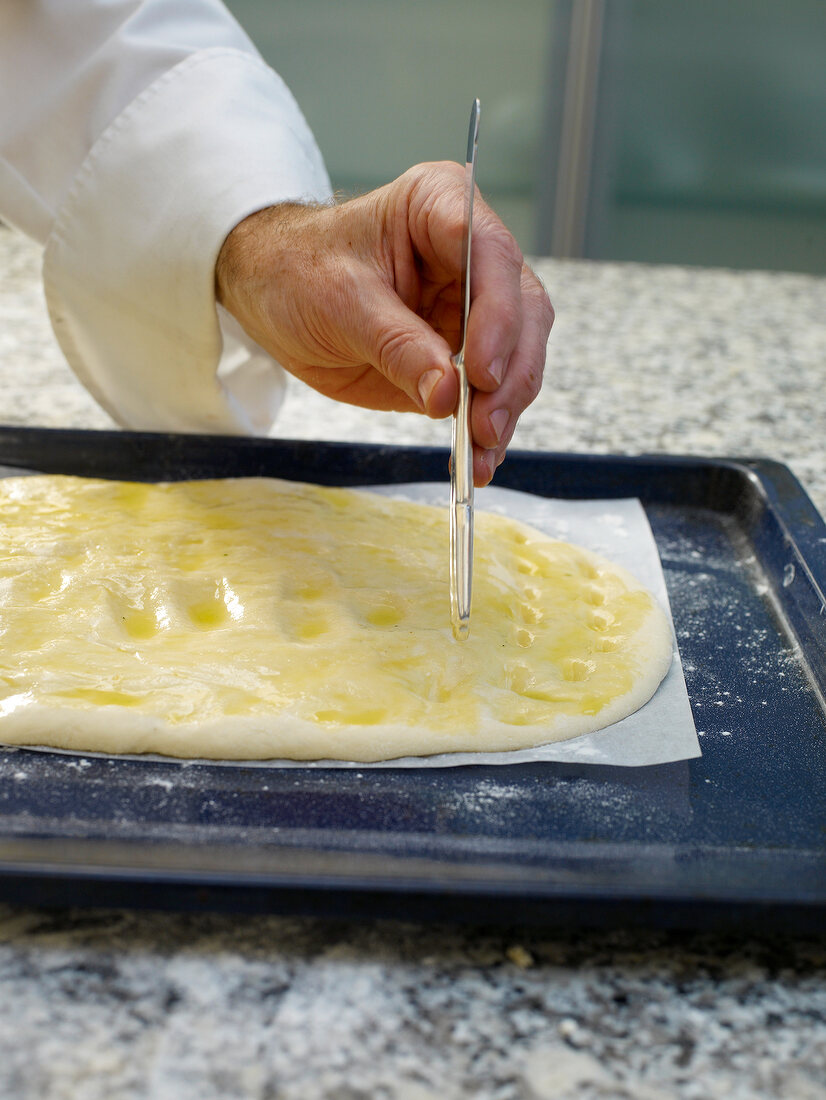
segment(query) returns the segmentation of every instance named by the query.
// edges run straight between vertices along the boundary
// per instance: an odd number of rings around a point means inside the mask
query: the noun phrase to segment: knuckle
[[[500,262],[503,266],[512,268],[518,273],[524,268],[524,258],[521,250],[514,237],[493,211],[484,206],[482,213],[483,230],[488,236],[489,246],[498,256]]]
[[[502,243],[502,247],[508,260],[517,270],[521,270],[524,264],[524,259],[523,254],[514,237],[507,231],[506,232]]]
[[[546,339],[549,334],[555,320],[555,311],[545,285],[528,266],[524,264],[523,273],[523,290],[526,300],[536,312],[538,319],[544,330]]]
[[[538,356],[524,367],[521,379],[521,399],[525,401],[524,407],[530,405],[538,396],[542,387],[544,375],[544,356]]]
[[[456,203],[461,212],[464,183],[464,167],[454,162],[445,161],[420,163],[407,170],[396,182],[402,190],[416,197],[416,201],[430,209],[448,197]]]
[[[544,375],[544,367],[541,365],[529,371],[527,382],[528,390],[530,397],[529,403],[536,399],[541,391]]]

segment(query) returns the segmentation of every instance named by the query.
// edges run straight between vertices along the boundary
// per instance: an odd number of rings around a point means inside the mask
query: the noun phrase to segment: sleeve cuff
[[[159,78],[125,109],[94,144],[58,213],[44,254],[44,284],[52,324],[65,357],[83,384],[118,422],[132,429],[267,434],[280,406],[284,388],[283,370],[223,313],[220,324],[214,296],[214,270],[218,251],[230,230],[252,212],[282,201],[329,201],[330,184],[316,143],[295,101],[281,79],[259,59],[241,51],[218,48],[195,53]]]

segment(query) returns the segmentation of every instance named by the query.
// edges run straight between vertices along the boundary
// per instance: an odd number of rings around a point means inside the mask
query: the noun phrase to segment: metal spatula
[[[450,478],[450,578],[451,620],[454,637],[459,641],[467,638],[469,631],[472,587],[474,496],[473,473],[473,451],[470,425],[471,397],[464,360],[470,302],[470,272],[474,191],[480,108],[479,100],[475,99],[472,106],[468,135],[465,175],[465,216],[462,257],[462,324],[459,350],[453,358],[459,381],[459,398],[453,421]]]

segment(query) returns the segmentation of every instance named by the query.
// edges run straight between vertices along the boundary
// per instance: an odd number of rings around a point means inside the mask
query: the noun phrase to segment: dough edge
[[[533,748],[600,731],[637,711],[653,697],[673,661],[673,636],[668,618],[652,597],[652,612],[634,638],[641,673],[630,691],[608,703],[597,715],[557,715],[552,723],[513,726],[483,715],[479,732],[431,730],[403,725],[326,726],[281,713],[275,722],[264,717],[229,716],[203,724],[172,724],[151,715],[129,714],[130,729],[112,729],[123,717],[123,707],[102,705],[92,709],[50,707],[36,702],[20,707],[2,718],[0,741],[6,745],[48,747],[83,753],[100,753],[112,756],[152,754],[182,759],[296,761],[343,760],[359,763],[372,763],[400,758],[454,753],[501,752]],[[346,754],[337,746],[347,741]]]
[[[670,621],[652,593],[627,570],[598,553],[577,545],[576,549],[592,563],[608,567],[631,591],[648,593],[652,609],[630,641],[638,676],[630,691],[612,700],[597,715],[554,715],[543,723],[519,725],[498,721],[482,710],[478,732],[434,730],[421,726],[382,724],[357,726],[322,725],[282,712],[275,716],[226,716],[203,723],[170,723],[157,716],[134,713],[116,705],[55,707],[36,702],[24,704],[0,718],[0,744],[116,756],[154,754],[175,759],[223,761],[346,761],[356,763],[374,763],[407,757],[422,757],[455,753],[490,753],[527,750],[601,731],[641,709],[654,695],[673,662],[675,644]],[[520,528],[547,541],[559,541],[522,521],[512,520]],[[390,505],[392,498],[374,497],[379,506]],[[265,479],[289,486],[296,483],[277,478]],[[446,632],[445,645],[456,644]],[[127,728],[115,729],[126,718]],[[221,481],[242,481],[246,478],[228,478]],[[346,740],[347,752],[338,748]]]

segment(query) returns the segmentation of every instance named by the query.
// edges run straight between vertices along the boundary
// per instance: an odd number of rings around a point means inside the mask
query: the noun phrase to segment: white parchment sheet
[[[675,639],[673,664],[651,701],[634,714],[594,734],[531,749],[494,753],[454,753],[420,757],[408,757],[372,763],[333,760],[319,761],[183,761],[149,754],[132,758],[190,765],[298,768],[340,768],[362,770],[377,768],[438,768],[467,765],[503,765],[542,762],[588,763],[617,766],[646,766],[689,759],[701,755]],[[476,491],[476,511],[500,512],[531,525],[556,538],[560,538],[600,554],[625,568],[652,592],[671,619],[666,586],[656,545],[642,505],[637,499],[572,501],[546,498],[507,489],[490,487]],[[417,483],[398,486],[372,486],[368,490],[393,497],[444,506],[448,496],[444,483]],[[67,755],[92,757],[104,754],[67,752]],[[448,513],[445,509],[445,554],[447,550]]]

